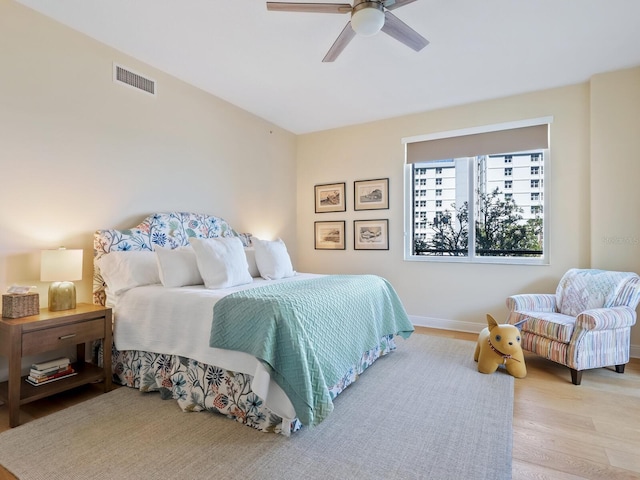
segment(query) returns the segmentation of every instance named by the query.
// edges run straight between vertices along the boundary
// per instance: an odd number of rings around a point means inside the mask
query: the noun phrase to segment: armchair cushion
[[[523,332],[528,332],[563,343],[569,343],[573,333],[576,322],[576,318],[571,316],[552,312],[528,311],[521,311],[516,313],[520,321],[524,321],[521,328]]]

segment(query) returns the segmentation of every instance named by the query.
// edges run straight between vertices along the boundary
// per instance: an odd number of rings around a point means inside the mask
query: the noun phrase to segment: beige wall
[[[298,145],[298,234],[299,268],[304,270],[341,273],[375,273],[387,277],[396,288],[415,323],[476,331],[484,326],[486,312],[506,319],[505,298],[510,294],[528,292],[553,292],[561,275],[570,267],[593,267],[640,271],[638,244],[640,220],[634,209],[639,205],[640,190],[635,185],[640,164],[631,162],[638,149],[639,83],[637,70],[596,77],[594,90],[589,83],[527,94],[301,136]],[[550,263],[546,266],[407,262],[403,260],[404,207],[402,138],[418,135],[552,115],[550,158],[545,166],[550,178],[546,185],[549,213]],[[353,180],[390,177],[390,210],[353,212]],[[353,251],[353,219],[389,218],[390,251]],[[347,220],[347,249],[343,251],[314,251],[313,221]],[[314,214],[313,184],[347,182],[347,212]],[[632,238],[633,244],[615,250],[605,245],[606,257],[601,253],[602,247],[590,249],[604,235]],[[590,166],[594,169],[593,196],[590,192]],[[636,326],[633,344],[640,346],[640,337]],[[590,148],[595,150],[592,165]]]
[[[39,282],[40,250],[61,246],[84,249],[84,278],[78,285],[78,301],[91,302],[92,240],[95,229],[134,226],[151,212],[175,210],[209,213],[224,217],[234,228],[267,237],[282,236],[295,256],[295,136],[236,107],[139,62],[9,0],[0,1],[0,292],[14,283],[38,286],[42,307],[47,305],[47,285]],[[113,61],[157,80],[157,98],[112,82]],[[4,369],[4,359],[0,359],[0,378]]]
[[[37,285],[46,306],[46,286],[39,283],[39,250],[61,246],[85,249],[84,278],[78,285],[79,299],[90,302],[92,232],[99,228],[134,226],[151,212],[174,210],[210,213],[225,217],[236,229],[266,236],[282,236],[295,252],[295,136],[219,99],[137,61],[11,1],[0,0],[0,172],[0,291],[15,282]],[[112,82],[113,61],[157,80],[158,96],[154,97]]]
[[[378,273],[394,283],[414,322],[477,332],[484,324],[485,313],[505,318],[504,299],[511,293],[551,291],[566,268],[592,266],[640,271],[640,220],[632,208],[638,205],[640,191],[634,184],[640,167],[636,161],[640,68],[600,75],[583,84],[306,135],[297,137],[210,95],[151,68],[9,0],[0,0],[0,172],[0,291],[13,283],[37,285],[43,306],[46,302],[46,285],[39,283],[39,250],[60,245],[85,249],[84,279],[77,286],[80,301],[90,301],[92,232],[98,228],[131,226],[153,211],[188,210],[219,214],[237,228],[267,237],[281,236],[287,243],[297,270],[333,273]],[[550,206],[550,265],[541,266],[422,263],[403,261],[403,137],[538,117],[553,116],[547,194]],[[390,210],[353,212],[353,180],[390,177]],[[353,251],[353,219],[390,219],[390,251]],[[347,251],[316,251],[313,247],[314,220],[347,220]],[[346,181],[348,212],[337,214],[314,214],[314,184]],[[158,81],[158,96],[153,98],[113,83],[111,64],[115,61]],[[632,343],[640,349],[639,327],[634,328]]]
[[[591,240],[591,262],[594,267],[640,272],[640,215],[637,210],[640,205],[640,67],[595,76],[591,82]],[[640,343],[640,336],[635,336]]]
[[[594,76],[591,81],[591,184],[590,208],[591,222],[591,264],[596,268],[640,272],[640,216],[637,211],[640,204],[640,162],[638,158],[640,151],[640,68],[633,68]],[[640,357],[640,326],[636,325],[632,330],[632,355]]]

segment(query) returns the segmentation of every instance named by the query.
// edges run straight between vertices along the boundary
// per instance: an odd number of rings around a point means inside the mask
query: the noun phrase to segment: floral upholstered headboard
[[[167,248],[173,248],[189,245],[189,237],[205,238],[226,237],[235,236],[240,238],[245,246],[249,246],[251,242],[251,234],[238,234],[224,219],[212,215],[183,212],[168,212],[153,214],[144,219],[140,224],[132,228],[119,230],[113,229],[95,231],[94,237],[94,256],[93,299],[94,303],[104,305],[106,300],[105,283],[100,272],[97,262],[103,255],[112,251],[153,251],[155,245]]]

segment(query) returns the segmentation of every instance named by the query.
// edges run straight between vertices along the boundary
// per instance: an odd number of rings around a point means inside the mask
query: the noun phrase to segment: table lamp
[[[72,249],[68,250],[63,247],[55,250],[43,250],[41,253],[41,281],[46,282],[51,282],[48,293],[48,307],[50,311],[60,311],[76,308],[76,290],[73,281],[82,280],[82,263],[83,251],[80,249]]]

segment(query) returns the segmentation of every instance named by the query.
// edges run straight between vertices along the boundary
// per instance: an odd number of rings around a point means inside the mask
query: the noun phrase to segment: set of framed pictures
[[[388,219],[382,219],[380,220],[354,220],[354,250],[389,250],[388,235]],[[322,250],[346,250],[345,233],[346,221],[315,221],[315,249]]]
[[[354,181],[354,211],[389,209],[389,178]],[[354,250],[389,250],[388,222],[387,218],[377,220],[354,220]],[[315,213],[346,212],[346,183],[315,185]],[[315,221],[315,249],[346,250],[345,231],[346,221]]]

